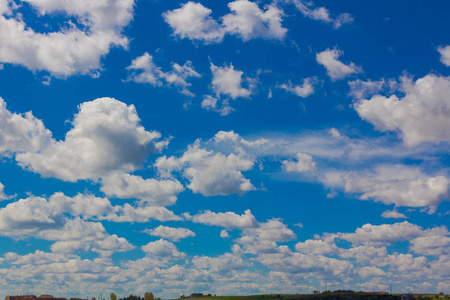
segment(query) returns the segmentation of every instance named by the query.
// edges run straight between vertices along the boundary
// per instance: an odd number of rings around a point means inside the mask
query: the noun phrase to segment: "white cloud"
[[[181,8],[168,11],[163,14],[164,19],[172,29],[175,36],[201,42],[208,44],[221,42],[225,34],[236,35],[244,41],[259,38],[281,40],[286,36],[287,29],[282,27],[282,19],[284,12],[273,4],[265,6],[265,11],[259,8],[256,3],[246,0],[237,0],[227,4],[231,12],[221,17],[221,25],[211,17],[212,11],[199,3],[189,2],[181,6]]]
[[[351,23],[353,22],[353,18],[350,14],[346,13],[340,14],[335,18],[331,18],[329,10],[324,7],[315,7],[311,1],[306,2],[302,0],[284,0],[289,3],[292,2],[295,6],[304,16],[314,20],[321,21],[321,22],[333,24],[333,27],[336,29],[340,28],[342,25]]]
[[[199,78],[202,76],[196,72],[192,64],[192,62],[188,61],[182,66],[176,63],[171,62],[172,70],[167,72],[163,72],[160,67],[156,66],[153,60],[153,57],[146,52],[145,54],[134,59],[131,64],[131,65],[126,68],[132,73],[128,76],[127,80],[139,83],[148,83],[154,86],[160,86],[164,83],[168,86],[173,86],[179,90],[183,94],[192,97],[196,96],[189,91],[191,84],[186,81],[190,78]]]
[[[201,105],[206,110],[218,112],[223,116],[227,115],[236,110],[230,106],[230,99],[234,100],[238,98],[248,98],[251,94],[254,88],[256,80],[247,77],[243,79],[242,77],[244,73],[241,71],[235,70],[233,65],[228,66],[218,67],[211,63],[210,68],[213,76],[211,84],[212,89],[215,94],[215,97],[209,95],[205,95]],[[247,87],[242,86],[245,82]]]
[[[357,66],[352,62],[347,65],[337,59],[343,54],[343,52],[335,48],[333,49],[328,49],[322,52],[316,54],[316,58],[317,62],[325,67],[327,71],[328,76],[333,80],[337,80],[362,72],[361,68]]]
[[[233,273],[237,271],[242,270],[250,264],[241,257],[233,253],[224,253],[226,254],[216,257],[200,256],[196,256],[192,259],[192,263],[196,269],[205,269],[209,272],[219,273],[220,275],[225,276],[233,271]]]
[[[177,200],[177,194],[183,191],[184,189],[180,182],[176,180],[167,180],[145,179],[141,177],[128,174],[115,172],[111,175],[103,178],[101,182],[102,184],[101,191],[103,192],[108,196],[114,196],[120,198],[136,198],[146,203],[157,206],[167,206],[175,204]]]
[[[110,214],[97,218],[100,220],[107,220],[113,222],[147,223],[152,219],[158,220],[162,222],[167,221],[179,221],[183,219],[175,214],[171,211],[164,207],[146,206],[142,206],[134,207],[127,203],[122,206],[115,206],[113,210]]]
[[[360,117],[373,124],[377,130],[384,131],[399,131],[405,144],[411,147],[422,143],[431,142],[450,141],[450,132],[447,130],[450,125],[450,101],[448,95],[450,92],[450,77],[446,77],[430,74],[413,82],[403,78],[401,85],[402,90],[405,94],[401,99],[394,94],[388,98],[383,96],[377,95],[368,100],[361,100],[354,104],[354,108],[358,113]]]
[[[438,48],[439,53],[441,54],[441,58],[440,59],[443,64],[447,66],[450,66],[450,45],[443,47],[442,46]]]
[[[229,232],[225,230],[221,230],[220,235],[221,238],[229,238],[231,237],[229,233],[227,233]]]
[[[218,67],[211,63],[211,70],[213,77],[211,83],[211,87],[216,96],[204,95],[203,100],[201,105],[203,109],[220,113],[220,115],[225,116],[236,110],[230,105],[230,100],[234,100],[238,98],[246,98],[250,96],[256,84],[256,79],[247,77],[243,78],[244,72],[235,70],[233,65],[228,66]],[[242,86],[246,83],[246,87]]]
[[[206,211],[192,216],[187,213],[183,214],[186,220],[207,225],[220,226],[229,229],[239,228],[242,229],[256,226],[257,222],[255,218],[252,214],[250,210],[246,210],[243,215],[239,215],[233,212],[217,213],[208,210]]]
[[[307,154],[301,153],[296,153],[295,157],[297,161],[286,160],[282,161],[283,169],[287,172],[296,172],[300,173],[303,172],[314,171],[316,168],[316,164],[314,161],[312,156]]]
[[[212,87],[213,91],[216,95],[216,97],[220,97],[220,95],[224,95],[228,96],[233,99],[240,97],[250,97],[251,91],[242,87],[242,75],[245,74],[241,71],[235,70],[233,65],[228,66],[218,67],[211,63],[211,67],[210,68],[213,76],[212,81]]]
[[[16,253],[11,252],[5,253],[4,257],[5,257],[8,262],[15,265],[22,265],[27,264],[40,265],[44,264],[57,263],[66,262],[70,259],[78,258],[74,255],[67,255],[59,253],[48,253],[38,250],[33,253],[24,255],[20,255]]]
[[[20,13],[10,14],[14,17],[0,15],[0,38],[3,42],[0,46],[0,61],[4,63],[19,64],[24,66],[33,71],[44,70],[55,76],[64,77],[76,74],[94,74],[101,69],[100,59],[108,53],[112,46],[127,47],[128,39],[121,34],[122,29],[132,20],[134,0],[116,1],[61,1],[52,0],[46,1],[26,0],[39,14],[52,16],[63,13],[67,18],[66,24],[57,31],[42,33],[36,32],[18,17]],[[17,6],[2,7],[0,11],[3,15],[17,10],[21,7]],[[72,17],[77,19],[80,29],[70,21]]]
[[[167,239],[173,241],[181,241],[179,240],[189,237],[193,237],[197,235],[192,231],[186,228],[176,228],[164,226],[161,225],[153,229],[148,229],[143,232],[145,232],[152,236],[158,236],[164,239]]]
[[[394,209],[395,210],[389,211],[389,210],[382,213],[381,217],[386,218],[391,218],[398,219],[407,218],[407,216],[402,213],[401,213]]]
[[[104,176],[110,172],[119,170],[124,171],[132,171],[140,167],[143,161],[149,153],[159,151],[167,142],[155,142],[161,135],[157,132],[147,131],[139,124],[140,120],[133,105],[128,105],[112,98],[100,98],[93,101],[83,103],[79,105],[79,111],[72,122],[73,128],[66,134],[65,141],[53,141],[51,145],[35,153],[31,152],[17,153],[16,160],[23,166],[46,177],[55,177],[67,181],[76,181],[80,179],[94,179]]]
[[[31,236],[42,239],[52,241],[57,241],[52,247],[53,251],[58,252],[69,252],[81,249],[85,251],[89,249],[107,255],[115,251],[127,251],[135,248],[123,238],[107,234],[105,229],[101,223],[85,222],[79,218],[71,219],[67,219],[63,214],[66,208],[66,203],[62,202],[59,194],[47,201],[43,198],[37,197],[32,197],[8,204],[6,207],[0,210],[0,234],[18,239],[26,238]]]
[[[258,255],[257,260],[261,263],[274,270],[288,273],[289,274],[302,274],[306,275],[313,274],[316,276],[333,277],[339,277],[351,274],[353,270],[353,266],[351,262],[319,255],[306,255],[296,252],[287,251],[280,253],[266,253]]]
[[[327,238],[329,239],[321,240],[307,240],[304,242],[300,242],[295,245],[295,249],[299,252],[305,254],[312,255],[310,254],[316,255],[335,254],[338,252],[338,248],[336,246],[334,240],[334,238]]]
[[[303,98],[305,98],[313,94],[314,94],[314,85],[317,79],[313,78],[306,78],[301,85],[293,85],[291,81],[290,80],[287,84],[283,84],[277,87],[279,88]]]
[[[170,157],[162,157],[158,158],[155,164],[161,174],[168,176],[175,170],[183,170],[183,176],[189,180],[188,188],[195,193],[199,193],[205,196],[225,195],[234,194],[243,194],[256,188],[246,179],[240,171],[246,171],[252,169],[254,164],[253,160],[240,153],[236,154],[232,153],[228,155],[218,152],[210,151],[201,147],[199,139],[194,144],[189,146],[187,151],[180,158]]]
[[[375,276],[386,276],[386,271],[385,273],[382,269],[372,266],[364,267],[357,270],[356,270],[360,277],[365,278]]]
[[[375,168],[375,172],[366,173],[362,172],[352,172],[340,177],[344,180],[345,190],[347,192],[360,194],[359,198],[363,200],[373,199],[386,204],[394,204],[398,206],[417,207],[428,207],[431,213],[435,211],[440,202],[445,198],[448,192],[449,182],[447,178],[443,176],[428,176],[422,173],[418,168],[399,165],[379,166]]]
[[[411,246],[408,248],[415,253],[425,255],[433,255],[437,256],[444,255],[450,255],[450,236],[435,235],[433,236],[417,237],[411,241]]]
[[[283,251],[285,252],[286,246],[278,247],[277,242],[286,242],[295,239],[296,237],[295,233],[284,224],[281,219],[271,219],[262,223],[257,223],[257,226],[249,227],[244,228],[242,232],[241,237],[236,240],[237,243],[241,244],[246,252],[254,254],[265,253],[273,253]]]
[[[22,151],[38,151],[50,145],[52,141],[52,135],[50,131],[46,129],[41,120],[37,119],[29,112],[23,115],[9,112],[4,101],[0,96],[0,155],[10,155],[15,152]]]
[[[401,223],[376,225],[366,224],[356,230],[355,233],[345,233],[339,234],[339,238],[351,242],[355,246],[363,244],[363,245],[384,246],[397,241],[406,241],[412,238],[420,236],[423,234],[422,228],[416,225],[405,221]]]
[[[186,257],[186,254],[178,251],[177,247],[172,243],[162,239],[159,240],[154,242],[151,242],[146,245],[142,246],[142,250],[148,254],[149,254],[156,257],[167,259],[182,259]]]
[[[224,30],[211,16],[212,11],[201,4],[190,1],[184,4],[183,4],[181,8],[166,12],[162,15],[174,32],[173,34],[181,38],[188,38],[188,39],[201,41],[205,43],[216,43],[222,41],[224,34]]]
[[[222,17],[222,23],[227,33],[238,35],[244,42],[255,38],[275,39],[280,40],[286,36],[287,29],[283,28],[281,24],[283,15],[283,11],[282,11],[274,5],[268,5],[265,7],[266,11],[261,10],[256,3],[246,0],[238,0],[227,4],[232,13],[226,15]]]

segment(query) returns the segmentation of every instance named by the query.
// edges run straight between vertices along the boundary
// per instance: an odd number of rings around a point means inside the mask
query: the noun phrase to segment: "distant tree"
[[[152,292],[146,292],[144,296],[144,300],[155,300],[155,298]]]
[[[91,300],[96,300],[96,298],[94,297],[92,297]]]
[[[117,300],[117,296],[113,293],[111,293],[110,296],[110,300]]]

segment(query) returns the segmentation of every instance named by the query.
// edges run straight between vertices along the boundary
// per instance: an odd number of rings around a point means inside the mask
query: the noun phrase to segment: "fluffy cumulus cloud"
[[[283,12],[273,4],[265,7],[265,11],[261,10],[256,3],[246,0],[238,0],[227,4],[232,13],[226,15],[222,17],[222,22],[226,32],[232,34],[239,36],[244,41],[256,38],[277,39],[279,40],[285,37],[287,29],[283,28],[281,22],[282,22]]]
[[[154,256],[159,258],[168,259],[182,259],[186,257],[186,254],[178,251],[177,247],[172,243],[162,239],[159,240],[154,242],[151,242],[146,245],[142,246],[142,250],[148,255]]]
[[[177,194],[183,191],[184,189],[180,182],[176,180],[169,180],[143,179],[142,177],[124,173],[116,172],[102,179],[101,191],[108,195],[126,199],[131,198],[135,198],[139,199],[143,202],[156,206],[167,206],[175,204],[177,198]]]
[[[72,122],[73,128],[67,133],[64,141],[54,141],[49,145],[38,152],[21,152],[16,154],[16,159],[22,166],[47,177],[55,177],[67,181],[76,181],[80,179],[94,179],[104,176],[110,172],[118,170],[127,171],[132,171],[140,167],[150,152],[158,152],[166,143],[156,141],[161,135],[157,132],[146,131],[140,124],[140,120],[133,105],[128,105],[112,98],[100,98],[93,101],[83,103],[79,105],[79,111]]]
[[[52,142],[52,135],[50,131],[46,129],[42,121],[34,117],[32,113],[20,114],[10,112],[6,107],[6,103],[0,96],[0,155],[4,156],[8,156],[15,152],[22,151],[29,151],[31,152],[38,151],[49,146]]]
[[[241,234],[241,237],[236,240],[236,242],[243,246],[245,252],[254,254],[265,253],[275,253],[286,250],[286,246],[279,247],[277,243],[280,242],[287,242],[296,238],[295,233],[284,224],[281,219],[271,219],[265,222],[258,222],[255,226],[244,228]]]
[[[345,191],[351,193],[358,193],[360,199],[365,200],[372,199],[387,204],[394,204],[398,206],[415,207],[429,207],[430,212],[434,212],[437,206],[442,200],[446,198],[448,192],[449,182],[447,178],[443,176],[428,176],[420,172],[417,168],[398,165],[388,166],[379,166],[375,168],[375,172],[351,172],[341,178],[344,180]]]
[[[242,74],[243,76],[244,72],[237,70],[236,71],[231,63],[229,66],[218,67],[211,63],[211,71],[213,76],[211,84],[213,91],[217,97],[224,95],[229,97],[233,99],[240,97],[246,97],[250,96],[251,92],[249,89],[242,87],[243,81]]]
[[[242,215],[237,214],[233,212],[217,213],[209,211],[202,212],[192,216],[190,214],[186,213],[183,215],[187,221],[191,221],[195,223],[199,223],[212,226],[218,226],[230,229],[238,228],[241,229],[257,226],[257,222],[250,210],[246,210]]]
[[[443,141],[447,142],[450,141],[450,134],[447,129],[450,124],[450,101],[448,95],[450,92],[450,78],[431,74],[412,82],[410,79],[403,79],[401,86],[404,96],[393,95],[389,97],[378,95],[374,96],[370,99],[361,99],[354,104],[354,108],[359,113],[360,117],[374,125],[377,130],[384,131],[395,131],[399,132],[405,144],[412,147],[422,143],[428,142],[435,143]]]
[[[439,53],[441,54],[441,58],[440,59],[443,64],[447,66],[450,66],[450,44],[449,46],[441,47],[438,48]]]
[[[173,34],[181,38],[187,38],[192,40],[196,40],[208,43],[220,42],[223,38],[224,32],[220,25],[211,17],[212,10],[205,7],[200,3],[195,3],[190,1],[182,5],[182,7],[174,10],[165,12],[163,16],[165,20],[173,30]]]
[[[187,151],[179,158],[165,156],[158,158],[155,164],[162,176],[170,176],[175,171],[182,171],[182,176],[189,181],[187,187],[195,193],[199,193],[205,196],[225,195],[236,194],[243,194],[249,191],[255,190],[255,188],[248,179],[245,178],[241,171],[247,171],[252,169],[254,165],[254,159],[242,153],[235,153],[225,154],[204,148],[199,139],[195,143],[189,146]]]
[[[288,3],[293,3],[295,6],[304,16],[314,20],[320,21],[324,23],[332,24],[335,29],[339,29],[342,25],[352,23],[354,18],[348,13],[343,13],[333,18],[330,12],[327,8],[323,7],[315,7],[312,1],[296,0],[284,0]]]
[[[163,85],[172,86],[178,89],[182,94],[193,97],[194,95],[188,89],[192,85],[186,81],[190,78],[201,78],[200,74],[196,72],[191,62],[187,61],[183,66],[172,62],[172,70],[164,73],[154,62],[152,56],[146,52],[145,54],[134,59],[131,64],[131,65],[126,68],[132,73],[128,77],[127,81],[133,81],[139,83],[147,83],[155,86],[159,86]]]
[[[294,86],[290,80],[288,83],[281,84],[278,88],[282,89],[288,92],[303,98],[305,98],[313,94],[314,94],[314,84],[318,81],[314,78],[307,78],[305,79],[304,79],[302,84],[295,85]]]
[[[199,3],[190,2],[183,4],[180,8],[165,12],[163,16],[166,22],[172,29],[175,36],[205,43],[217,43],[221,42],[226,34],[235,35],[245,41],[258,38],[280,40],[285,37],[287,30],[282,27],[282,23],[283,11],[274,5],[267,5],[263,10],[254,2],[246,0],[237,0],[228,4],[231,13],[222,16],[221,22],[216,21],[211,15],[213,11]]]
[[[237,70],[235,70],[233,65],[218,67],[212,63],[210,68],[213,76],[211,84],[212,89],[215,94],[215,97],[210,95],[205,95],[201,107],[207,110],[219,112],[222,115],[227,115],[234,110],[229,103],[230,99],[234,100],[238,98],[246,98],[250,96],[255,84],[254,79],[248,78],[247,77],[243,78],[244,72]]]
[[[182,239],[196,236],[196,234],[192,231],[186,228],[175,228],[161,225],[153,229],[148,229],[143,232],[145,232],[152,236],[156,236],[173,241],[179,241]]]
[[[339,235],[339,238],[349,241],[355,246],[362,245],[385,246],[398,241],[404,241],[416,237],[421,236],[423,232],[422,228],[414,224],[405,221],[401,223],[376,225],[366,224],[356,230],[355,233],[344,233]]]
[[[37,14],[51,16],[66,15],[67,19],[63,26],[56,31],[41,33],[28,26],[20,16],[20,10],[21,6],[4,4],[0,11],[0,38],[3,42],[0,46],[0,61],[4,63],[19,64],[33,71],[42,70],[47,71],[56,76],[64,77],[76,74],[93,74],[101,70],[101,58],[108,53],[113,46],[127,47],[128,39],[122,35],[123,28],[128,25],[133,16],[134,0],[116,1],[106,1],[94,2],[86,0],[80,1],[58,1],[52,0],[46,1],[28,0],[26,1]],[[72,18],[76,20],[77,24],[72,22]]]
[[[325,67],[327,71],[328,76],[333,80],[339,80],[344,78],[361,72],[361,67],[357,66],[352,62],[348,64],[345,64],[337,59],[344,53],[340,50],[333,48],[335,49],[328,49],[322,52],[316,54],[316,61]]]

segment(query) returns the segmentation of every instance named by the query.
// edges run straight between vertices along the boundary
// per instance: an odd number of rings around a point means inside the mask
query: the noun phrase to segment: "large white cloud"
[[[237,0],[227,4],[231,12],[221,17],[221,24],[211,16],[212,10],[199,3],[189,2],[182,5],[180,8],[165,12],[162,16],[172,29],[175,36],[205,43],[217,43],[221,42],[226,34],[236,35],[244,41],[259,38],[280,40],[285,37],[287,30],[282,27],[282,18],[284,14],[282,10],[274,5],[267,5],[263,11],[256,3],[246,0]]]
[[[361,194],[358,197],[363,200],[374,199],[375,201],[382,202],[386,204],[394,204],[398,206],[417,207],[429,207],[430,212],[434,212],[441,201],[447,197],[449,185],[449,180],[443,176],[428,176],[420,172],[417,168],[399,165],[379,166],[375,168],[375,172],[355,172],[342,176],[346,192]]]
[[[192,62],[188,61],[182,66],[176,63],[171,62],[172,70],[167,72],[163,72],[160,67],[156,66],[151,55],[146,52],[145,54],[134,59],[131,64],[131,65],[126,68],[132,73],[129,75],[127,80],[139,83],[148,83],[154,86],[160,86],[164,84],[168,86],[173,86],[179,90],[182,94],[193,97],[194,95],[188,89],[192,85],[186,81],[190,78],[199,78],[202,76],[194,70]]]
[[[165,146],[165,142],[155,142],[161,135],[157,132],[146,131],[140,124],[140,120],[133,105],[128,105],[112,98],[100,98],[89,102],[85,102],[79,105],[79,111],[72,122],[73,128],[67,133],[64,141],[53,141],[50,145],[38,152],[22,152],[16,154],[16,160],[23,166],[46,177],[55,177],[67,181],[76,181],[80,179],[95,179],[106,175],[110,172],[118,170],[127,171],[132,171],[140,167],[150,152],[156,152]]]
[[[327,71],[328,76],[333,80],[339,80],[344,78],[361,72],[361,68],[357,66],[352,62],[348,64],[345,64],[337,59],[344,53],[336,48],[332,49],[328,49],[322,52],[316,54],[316,58],[317,62],[325,67]]]
[[[355,246],[363,244],[366,245],[384,246],[397,241],[405,241],[423,234],[422,228],[414,224],[405,221],[401,223],[376,225],[366,224],[356,230],[355,233],[344,233],[339,235],[339,238],[349,241]]]
[[[450,125],[450,99],[448,96],[450,93],[450,77],[441,76],[430,74],[413,82],[407,79],[403,79],[401,86],[404,96],[399,98],[397,95],[393,95],[388,98],[380,95],[373,96],[371,99],[361,99],[353,105],[355,109],[361,117],[374,125],[377,130],[384,131],[398,131],[401,135],[405,144],[411,147],[423,143],[429,142],[434,143],[442,141],[450,142],[450,132],[447,130]]]
[[[134,0],[114,1],[62,1],[48,0],[44,1],[26,0],[40,15],[56,15],[62,13],[67,19],[65,25],[57,31],[42,33],[36,32],[21,19],[16,11],[20,6],[14,5],[7,8],[3,7],[0,11],[0,39],[3,41],[0,46],[0,62],[22,65],[33,71],[40,70],[45,70],[56,76],[63,77],[78,74],[93,74],[101,69],[101,58],[108,53],[112,46],[127,47],[128,39],[121,34],[122,30],[132,20]],[[73,16],[81,26],[74,25],[70,20]]]

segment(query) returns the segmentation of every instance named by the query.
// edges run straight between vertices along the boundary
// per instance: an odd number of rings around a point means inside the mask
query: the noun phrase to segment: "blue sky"
[[[198,292],[226,295],[269,293],[309,293],[316,289],[389,290],[391,285],[394,292],[450,292],[449,172],[450,80],[449,2],[443,1],[357,1],[251,0],[189,2],[142,0],[138,1],[0,0],[0,296],[29,293],[78,297],[153,292],[156,296],[168,298]]]

